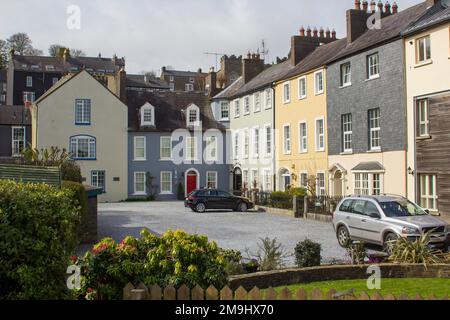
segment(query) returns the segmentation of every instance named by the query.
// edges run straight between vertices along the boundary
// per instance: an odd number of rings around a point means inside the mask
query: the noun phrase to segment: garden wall
[[[248,275],[242,275],[230,277],[229,286],[233,291],[242,286],[245,290],[250,290],[254,287],[261,289],[272,287],[286,286],[295,284],[325,281],[361,279],[366,279],[370,276],[367,272],[368,265],[356,266],[352,265],[344,266],[327,266],[299,269],[290,269],[266,272],[261,272]],[[450,278],[450,264],[442,264],[425,266],[413,264],[379,264],[382,274],[382,278]]]

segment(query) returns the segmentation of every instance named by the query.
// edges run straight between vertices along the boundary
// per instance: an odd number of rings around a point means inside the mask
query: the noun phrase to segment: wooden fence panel
[[[235,291],[235,300],[248,300],[248,295],[246,290],[241,286]]]
[[[204,299],[204,291],[201,287],[197,285],[197,286],[193,288],[191,292],[192,298],[192,300],[197,301],[203,301]]]
[[[278,294],[274,288],[270,287],[271,288],[267,289],[265,297],[265,300],[273,300],[271,301],[277,300]]]
[[[130,300],[131,298],[131,290],[135,289],[134,288],[134,285],[130,283],[128,283],[123,289],[123,300]]]
[[[279,300],[292,300],[292,293],[287,287],[283,289],[282,289],[280,293]]]
[[[152,300],[157,301],[162,300],[162,292],[161,288],[157,285],[153,285],[152,287],[151,285],[149,292],[150,290],[150,300]]]
[[[259,288],[255,287],[249,292],[249,298],[250,300],[254,300],[258,301],[262,299],[261,294],[261,292]]]
[[[177,290],[177,300],[184,301],[190,300],[190,290],[187,286],[183,285]]]
[[[311,300],[321,300],[323,299],[323,295],[322,291],[316,288],[312,290],[311,295]]]
[[[219,293],[218,291],[215,287],[211,285],[206,291],[206,300],[218,300],[219,298]]]
[[[370,296],[365,292],[361,292],[360,296],[359,294],[358,300],[360,300],[365,301],[370,300]]]
[[[296,300],[304,301],[302,300],[308,300],[308,295],[306,290],[302,288],[301,288],[299,289],[298,289],[296,293],[296,298],[295,296]]]
[[[176,290],[174,286],[172,285],[168,285],[164,290],[164,300],[166,300],[171,301],[176,300]]]
[[[227,286],[225,286],[220,292],[220,300],[226,301],[230,301],[233,300],[233,291]]]

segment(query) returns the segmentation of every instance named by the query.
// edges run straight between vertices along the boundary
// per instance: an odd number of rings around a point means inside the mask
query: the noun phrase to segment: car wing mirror
[[[377,213],[373,212],[375,213],[371,213],[368,215],[372,218],[376,219],[380,219],[381,217],[379,213]]]
[[[429,209],[426,209],[424,210],[426,214],[430,215],[430,213]]]

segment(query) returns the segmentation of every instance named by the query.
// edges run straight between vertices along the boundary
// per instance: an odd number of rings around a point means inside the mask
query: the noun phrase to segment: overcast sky
[[[47,53],[48,45],[55,43],[84,50],[89,56],[97,56],[99,52],[104,56],[110,57],[115,53],[126,58],[127,72],[138,73],[144,70],[160,70],[161,66],[170,65],[177,69],[196,70],[200,67],[207,70],[216,64],[215,56],[205,55],[206,51],[238,55],[257,50],[264,38],[269,53],[267,62],[272,62],[278,56],[286,56],[289,50],[291,35],[297,34],[301,25],[333,28],[337,31],[338,37],[345,37],[345,10],[354,7],[354,0],[125,0],[0,0],[0,39],[5,39],[14,33],[24,32],[29,34],[35,47]],[[67,7],[76,4],[81,9],[81,29],[71,30],[67,26]],[[400,10],[421,2],[421,0],[397,0]]]

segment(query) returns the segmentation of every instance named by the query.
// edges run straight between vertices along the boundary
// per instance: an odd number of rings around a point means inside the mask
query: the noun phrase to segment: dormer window
[[[187,108],[186,114],[187,118],[187,126],[199,126],[200,124],[200,113],[199,109],[196,105],[192,104]]]
[[[151,104],[147,103],[146,104],[142,106],[140,110],[141,126],[155,126],[155,121],[154,108]]]

